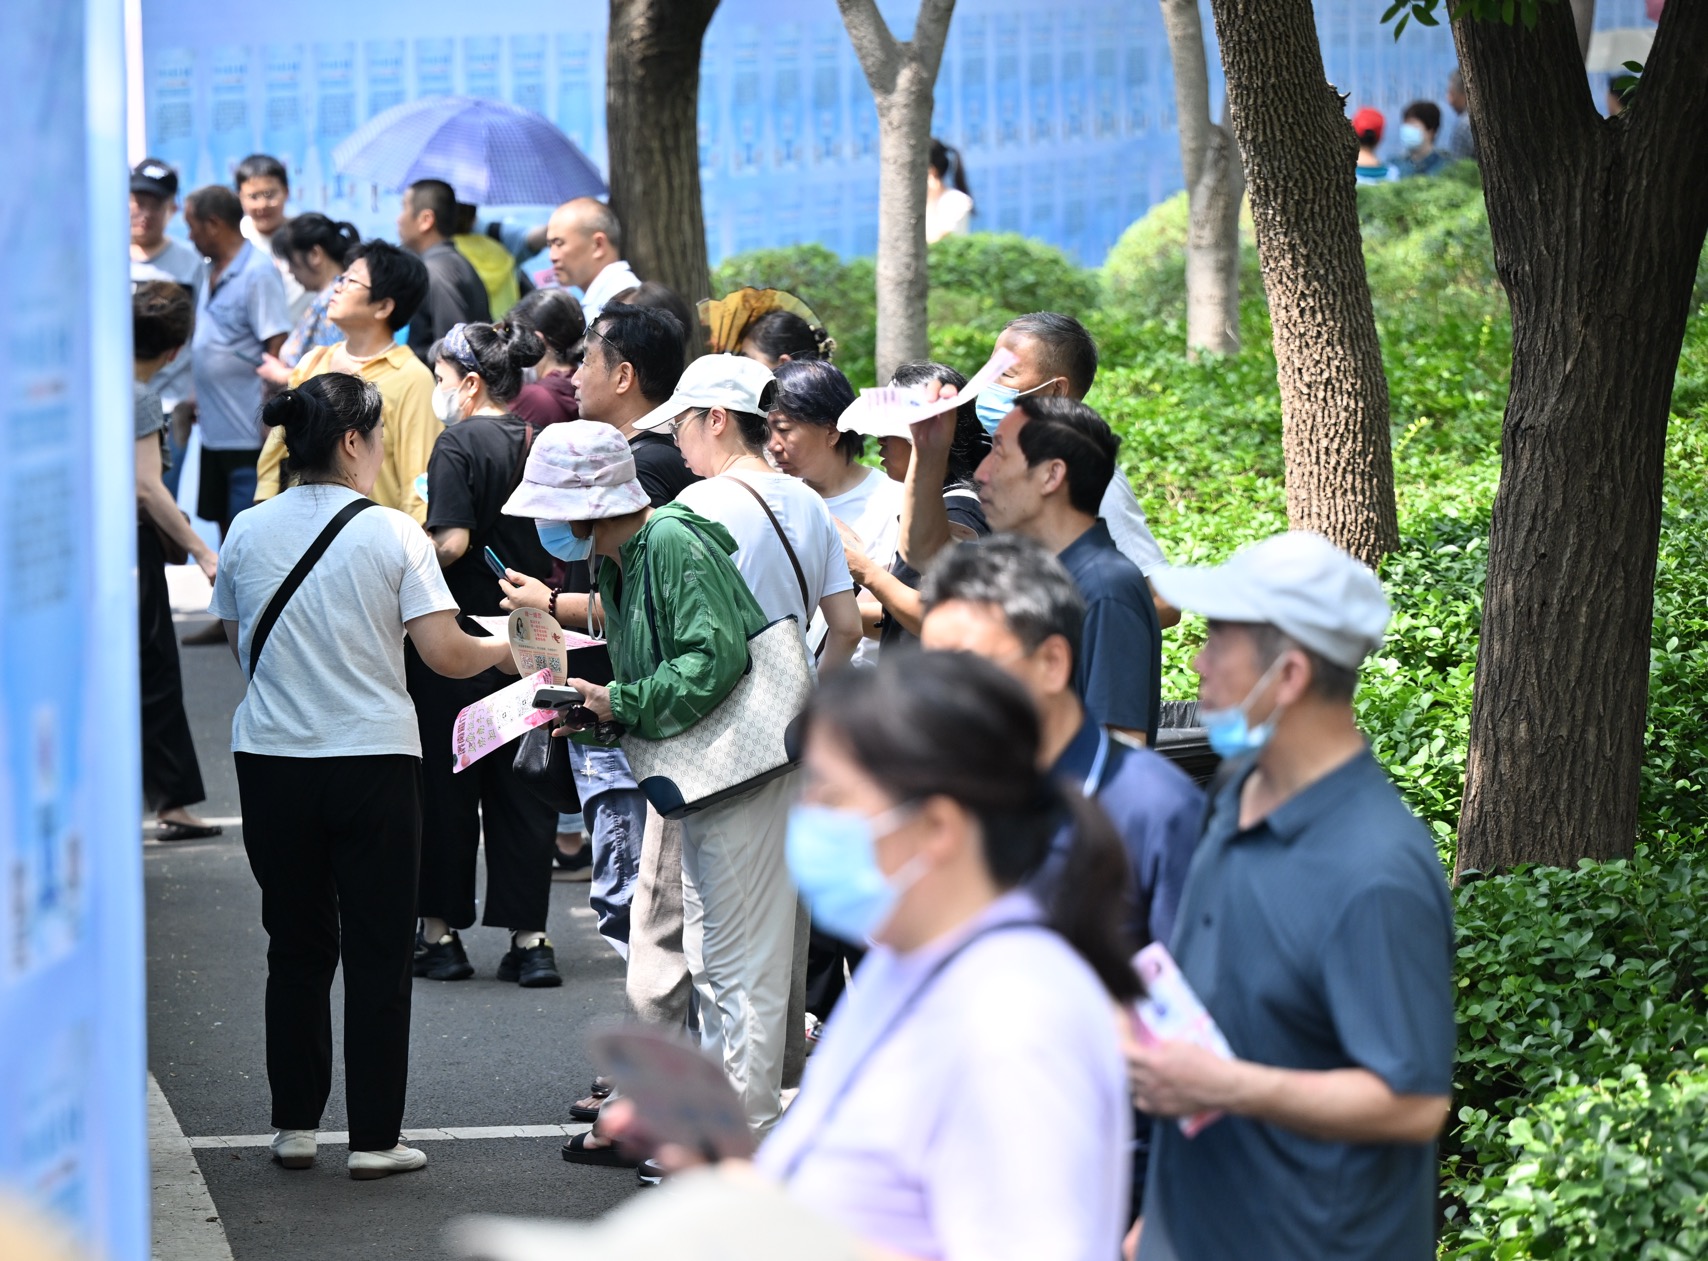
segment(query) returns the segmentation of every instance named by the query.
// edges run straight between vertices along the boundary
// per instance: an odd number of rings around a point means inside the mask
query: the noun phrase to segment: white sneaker
[[[346,1164],[352,1179],[367,1180],[382,1178],[397,1173],[422,1169],[428,1161],[423,1151],[400,1144],[387,1151],[351,1151]]]
[[[282,1130],[275,1135],[270,1144],[272,1159],[287,1169],[301,1169],[310,1167],[315,1159],[317,1148],[316,1132],[312,1130]]]

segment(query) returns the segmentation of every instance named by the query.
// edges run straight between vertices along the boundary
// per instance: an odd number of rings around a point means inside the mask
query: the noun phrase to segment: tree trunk
[[[1310,0],[1212,0],[1235,137],[1242,155],[1272,323],[1282,405],[1288,515],[1292,528],[1318,531],[1372,565],[1398,544],[1387,388],[1361,247],[1353,172],[1357,148],[1340,96],[1326,81]]]
[[[838,0],[839,9],[877,105],[879,120],[879,224],[876,269],[877,316],[875,366],[878,382],[887,381],[899,364],[928,357],[929,344],[927,316],[928,276],[925,218],[926,177],[935,85],[954,0],[922,0],[910,42],[897,42],[873,0]]]
[[[642,278],[666,284],[691,305],[709,295],[710,285],[698,154],[697,107],[702,40],[718,0],[611,0],[607,60],[607,125],[610,177],[610,204],[623,228],[623,254]]]
[[[1236,146],[1228,129],[1214,125],[1210,112],[1209,79],[1198,0],[1160,0],[1171,53],[1183,171],[1189,202],[1189,225],[1186,252],[1187,335],[1188,353],[1231,354],[1239,350],[1239,266],[1238,211],[1244,183]]]
[[[1708,4],[1666,6],[1637,99],[1617,120],[1600,119],[1584,80],[1572,15],[1563,5],[1543,4],[1534,30],[1462,19],[1452,24],[1478,142],[1496,268],[1511,302],[1513,333],[1511,388],[1504,419],[1501,477],[1493,513],[1458,858],[1459,871],[1490,871],[1521,862],[1560,864],[1630,854],[1637,834],[1654,587],[1668,414],[1696,266],[1708,226],[1708,149],[1675,142],[1708,126]]]

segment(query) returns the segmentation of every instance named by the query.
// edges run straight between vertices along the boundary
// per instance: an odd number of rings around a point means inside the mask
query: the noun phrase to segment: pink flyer
[[[555,716],[554,710],[534,708],[533,699],[537,689],[552,682],[552,670],[543,668],[466,707],[459,713],[453,728],[454,772],[461,772],[478,760],[535,727],[551,722]]]

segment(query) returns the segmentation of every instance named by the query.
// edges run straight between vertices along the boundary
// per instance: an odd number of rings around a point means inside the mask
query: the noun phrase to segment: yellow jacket
[[[418,489],[418,478],[422,486],[433,447],[444,427],[432,412],[433,375],[407,346],[397,345],[361,365],[359,374],[378,388],[382,397],[384,461],[378,474],[371,498],[377,503],[406,512],[419,523],[425,524],[426,503]],[[257,466],[256,501],[272,498],[280,489],[280,468],[285,452],[282,429],[268,432]],[[317,347],[302,358],[290,376],[291,388],[332,369],[332,358],[341,345]]]
[[[451,239],[454,247],[471,264],[488,292],[490,312],[492,321],[501,320],[520,298],[520,290],[515,259],[501,243],[488,236],[476,234],[458,234]]]

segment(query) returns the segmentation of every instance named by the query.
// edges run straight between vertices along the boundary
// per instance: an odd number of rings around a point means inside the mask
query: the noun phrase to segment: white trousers
[[[797,898],[784,861],[787,814],[797,792],[797,773],[792,773],[682,821],[683,947],[698,1000],[704,1049],[720,1060],[743,1105],[754,1136],[762,1139],[779,1117],[796,933]]]

